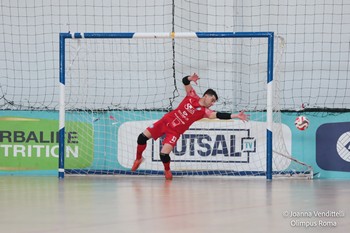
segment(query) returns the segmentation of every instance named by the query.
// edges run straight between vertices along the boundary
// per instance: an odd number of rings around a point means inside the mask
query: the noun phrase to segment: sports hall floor
[[[34,177],[0,176],[0,233],[41,233],[60,232],[68,233],[85,232],[104,233],[109,232],[124,233],[133,232],[146,233],[150,232],[155,233],[161,232],[170,233],[190,233],[279,232],[349,232],[350,226],[350,180],[300,180],[276,179],[271,182],[261,179],[211,178],[181,177],[174,177],[174,181],[165,181],[163,177],[130,176],[67,177],[61,181],[54,177]]]

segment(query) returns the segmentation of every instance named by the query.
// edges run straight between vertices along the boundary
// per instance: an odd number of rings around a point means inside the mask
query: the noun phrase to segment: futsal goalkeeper
[[[171,159],[169,155],[175,146],[178,139],[194,122],[203,118],[216,119],[216,118],[226,120],[236,118],[245,121],[249,121],[249,115],[247,115],[242,111],[237,114],[226,113],[222,112],[216,112],[210,109],[218,99],[217,93],[212,89],[206,90],[202,97],[199,97],[191,85],[191,81],[196,84],[199,79],[198,75],[195,72],[193,75],[187,76],[182,79],[186,92],[186,96],[182,101],[177,108],[166,114],[159,120],[150,126],[142,133],[138,136],[137,143],[136,159],[131,169],[132,171],[136,171],[144,159],[141,155],[146,148],[147,142],[151,137],[155,140],[164,135],[165,137],[160,154],[160,158],[163,163],[165,177],[168,181],[172,179],[172,174],[170,168],[170,163]]]

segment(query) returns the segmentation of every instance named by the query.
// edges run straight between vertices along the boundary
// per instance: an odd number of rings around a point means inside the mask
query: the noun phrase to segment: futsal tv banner
[[[257,171],[266,171],[266,123],[250,121],[246,123],[240,121],[208,120],[202,120],[196,122],[179,138],[171,156],[173,168],[204,170],[210,168],[214,170]],[[153,121],[135,121],[123,123],[120,127],[118,133],[118,161],[125,167],[131,167],[134,158],[130,160],[130,155],[136,155],[136,140],[139,134],[146,128],[155,122]],[[142,169],[152,169],[163,171],[163,166],[159,156],[162,146],[163,138],[156,140],[150,140],[144,154],[145,161],[142,165]],[[291,161],[283,156],[275,157],[274,169],[281,170],[287,169]],[[286,147],[286,153],[291,153],[291,131],[286,125],[282,125],[282,130]],[[281,138],[276,137],[276,142],[281,140]]]

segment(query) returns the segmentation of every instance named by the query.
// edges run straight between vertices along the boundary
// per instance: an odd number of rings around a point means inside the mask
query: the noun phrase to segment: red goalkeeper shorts
[[[164,139],[162,144],[169,144],[175,147],[176,143],[180,136],[181,135],[169,127],[167,121],[160,119],[160,120],[156,122],[147,128],[147,129],[151,134],[153,139],[156,140],[160,137],[164,135],[165,135],[165,139]]]

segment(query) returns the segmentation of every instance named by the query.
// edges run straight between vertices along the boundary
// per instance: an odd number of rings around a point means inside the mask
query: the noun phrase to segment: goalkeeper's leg
[[[171,160],[169,155],[173,149],[173,145],[166,143],[163,146],[163,147],[160,154],[160,158],[163,163],[164,167],[164,173],[166,180],[172,180],[172,174],[170,168],[170,164]]]
[[[150,136],[150,133],[146,130],[138,136],[137,142],[137,146],[136,159],[131,169],[132,171],[136,171],[140,165],[143,161],[144,159],[142,156],[143,151],[145,150],[147,145],[147,140],[151,137],[147,137]]]

